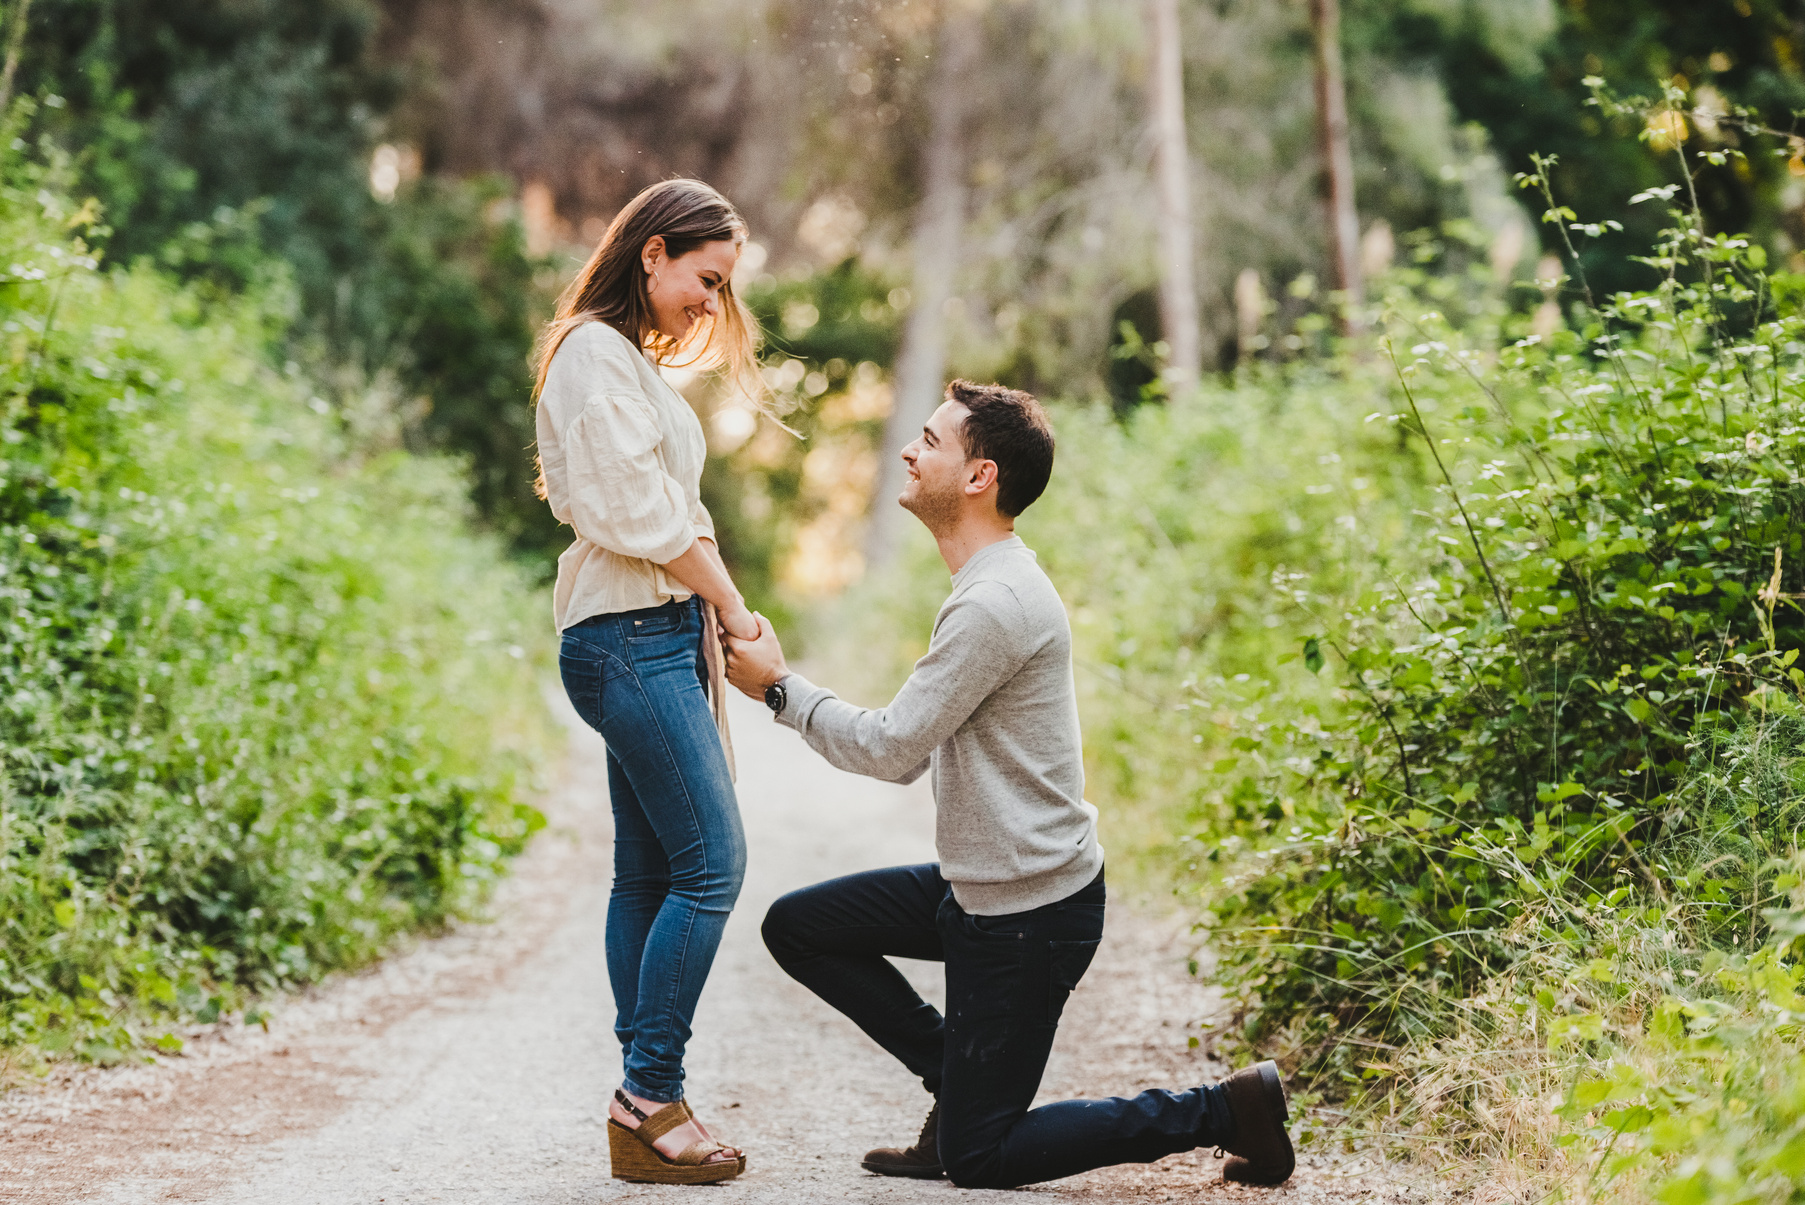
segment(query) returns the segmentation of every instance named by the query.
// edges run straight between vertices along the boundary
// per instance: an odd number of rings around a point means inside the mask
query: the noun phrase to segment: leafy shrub
[[[279,297],[214,298],[175,286],[148,265],[103,273],[82,236],[98,216],[63,199],[58,170],[7,152],[0,171],[0,509],[0,1043],[118,1059],[163,1018],[214,1017],[253,990],[301,981],[373,956],[397,933],[465,909],[540,821],[516,796],[538,733],[529,586],[492,541],[472,535],[461,479],[445,463],[357,446],[297,371],[275,372],[260,358],[283,309]]]
[[[1613,899],[1663,888],[1646,849],[1697,831],[1701,813],[1684,806],[1688,741],[1750,700],[1805,683],[1794,661],[1805,626],[1795,605],[1805,507],[1805,359],[1796,280],[1764,275],[1762,253],[1742,239],[1708,235],[1680,211],[1651,264],[1665,277],[1655,290],[1615,295],[1577,331],[1517,341],[1493,365],[1435,314],[1401,313],[1387,342],[1399,359],[1396,412],[1383,416],[1423,442],[1441,482],[1397,579],[1359,598],[1307,650],[1337,653],[1347,717],[1327,731],[1280,724],[1271,733],[1277,771],[1265,788],[1314,800],[1308,831],[1272,848],[1214,903],[1213,920],[1257,1026],[1303,1017],[1319,1049],[1350,1058],[1358,1048],[1333,1038],[1338,1028],[1369,1026],[1390,1034],[1433,1023],[1440,1001],[1512,962],[1537,903],[1552,896]]]
[[[1563,1124],[1558,1141],[1586,1152],[1595,1192],[1609,1196],[1617,1180],[1671,1205],[1730,1199],[1791,1201],[1805,1184],[1805,1059],[1798,1046],[1798,1024],[1805,1015],[1805,968],[1797,962],[1805,926],[1805,864],[1794,841],[1805,812],[1805,714],[1785,704],[1701,743],[1694,757],[1688,810],[1713,822],[1698,840],[1656,844],[1662,871],[1675,875],[1665,919],[1678,936],[1666,976],[1620,976],[1615,1010],[1595,1014],[1599,1041],[1586,1050],[1557,1113]],[[1565,1021],[1567,1031],[1594,1025],[1591,1016]],[[1744,939],[1764,930],[1771,936],[1759,949]],[[1784,832],[1785,848],[1771,848],[1769,833]],[[1622,1017],[1625,1003],[1641,1014]],[[1730,926],[1742,931],[1724,941]]]

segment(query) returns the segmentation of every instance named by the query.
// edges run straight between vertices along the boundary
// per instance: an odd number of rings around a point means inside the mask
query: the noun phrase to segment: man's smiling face
[[[938,408],[924,427],[921,435],[901,452],[907,468],[908,479],[897,501],[921,520],[931,531],[938,532],[955,520],[970,475],[968,455],[961,436],[961,429],[968,413],[966,406],[954,401],[946,401]]]

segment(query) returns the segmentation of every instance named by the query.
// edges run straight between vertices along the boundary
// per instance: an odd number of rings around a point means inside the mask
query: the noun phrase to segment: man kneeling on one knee
[[[758,641],[728,640],[729,677],[836,767],[902,784],[932,772],[940,862],[853,874],[790,893],[773,904],[763,925],[764,939],[780,965],[902,1062],[936,1100],[914,1146],[869,1151],[862,1165],[875,1174],[950,1179],[961,1186],[1006,1188],[1215,1145],[1229,1152],[1224,1178],[1254,1184],[1280,1184],[1294,1169],[1285,1094],[1270,1062],[1239,1071],[1221,1084],[1032,1107],[1062,1009],[1098,949],[1105,919],[1104,855],[1096,835],[1096,809],[1082,799],[1083,771],[1067,617],[1055,588],[1013,529],[1015,518],[1042,493],[1051,475],[1055,440],[1042,407],[1025,392],[958,381],[903,456],[909,477],[898,501],[929,528],[953,577],[926,654],[887,708],[858,709],[787,669],[777,638],[761,617]],[[887,956],[944,962],[946,1015],[921,1000]]]

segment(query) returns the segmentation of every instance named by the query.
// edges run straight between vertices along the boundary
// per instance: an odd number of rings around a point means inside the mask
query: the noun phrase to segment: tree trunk
[[[1343,293],[1350,312],[1343,319],[1343,333],[1351,333],[1357,323],[1351,311],[1364,300],[1358,254],[1359,238],[1340,38],[1339,0],[1309,0],[1314,39],[1314,78],[1320,150],[1326,178],[1334,288]]]
[[[937,32],[929,100],[930,131],[921,159],[923,191],[911,233],[912,305],[904,326],[894,382],[894,403],[886,422],[866,544],[867,565],[878,568],[896,556],[906,515],[895,502],[907,476],[899,452],[912,441],[940,403],[944,394],[947,347],[944,311],[954,292],[966,206],[964,135],[966,81],[978,66],[982,27],[967,4],[951,0]]]
[[[1163,339],[1168,345],[1167,380],[1175,390],[1196,383],[1202,364],[1201,336],[1194,273],[1194,231],[1191,214],[1188,147],[1185,122],[1182,55],[1178,0],[1150,0],[1152,67],[1149,96],[1156,155],[1160,260],[1159,299]]]
[[[4,111],[11,99],[13,85],[20,57],[22,44],[26,29],[31,0],[17,0],[7,34],[7,44],[3,65],[0,69],[0,112]]]

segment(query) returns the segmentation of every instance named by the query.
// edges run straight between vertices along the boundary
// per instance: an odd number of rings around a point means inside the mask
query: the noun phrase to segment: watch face
[[[782,712],[786,701],[786,692],[781,684],[774,684],[766,688],[764,696],[764,701],[773,712]]]

